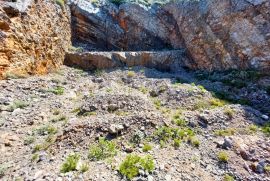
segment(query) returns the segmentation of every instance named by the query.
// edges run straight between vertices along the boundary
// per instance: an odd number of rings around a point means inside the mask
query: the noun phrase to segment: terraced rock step
[[[105,69],[109,68],[129,66],[129,67],[136,66],[144,66],[150,68],[155,68],[159,70],[166,71],[172,71],[174,72],[189,64],[190,60],[186,54],[185,50],[172,50],[168,51],[141,51],[135,52],[131,51],[123,52],[118,51],[106,52],[85,52],[81,53],[77,52],[71,52],[67,53],[64,64],[71,66],[76,66],[85,69],[89,70],[98,69]]]

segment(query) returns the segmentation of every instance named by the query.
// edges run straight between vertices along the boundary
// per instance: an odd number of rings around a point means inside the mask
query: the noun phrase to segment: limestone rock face
[[[184,65],[189,63],[189,59],[186,54],[183,50],[173,50],[171,51],[150,51],[128,52],[119,52],[115,51],[109,52],[84,52],[80,53],[74,52],[68,52],[66,55],[65,64],[70,66],[74,66],[89,70],[102,69],[127,66],[129,67],[136,66],[143,66],[151,68],[155,68],[162,71],[171,71],[176,72],[181,69]]]
[[[149,50],[174,49],[187,49],[191,60],[186,66],[193,69],[213,70],[238,69],[247,69],[270,70],[270,0],[211,0],[189,1],[180,1],[176,3],[171,3],[161,6],[153,5],[147,8],[136,4],[125,3],[119,6],[101,0],[96,3],[91,3],[91,1],[83,0],[79,1],[71,0],[73,43],[91,50],[124,50],[128,51]]]
[[[91,3],[91,1],[84,0],[80,1],[72,0],[70,4],[72,17],[72,28],[73,42],[77,45],[81,45],[90,50],[116,50],[133,51],[160,50],[169,48],[172,49],[184,48],[184,43],[178,28],[177,23],[170,14],[170,12],[159,8],[149,10],[137,4],[128,3],[120,5],[119,7],[107,1],[101,0],[96,4]]]
[[[15,1],[0,1],[0,79],[8,76],[9,75],[20,76],[30,74],[41,74],[46,73],[58,67],[63,63],[65,52],[70,44],[70,38],[71,34],[70,25],[70,13],[68,8],[56,4],[54,0],[19,0]]]
[[[196,63],[191,67],[194,68],[213,70],[222,70],[232,68],[249,69],[247,68],[262,69],[270,69],[270,0],[203,0],[196,2],[185,2],[174,4],[169,4],[164,7],[163,8],[171,12],[178,23],[179,29],[192,58]]]

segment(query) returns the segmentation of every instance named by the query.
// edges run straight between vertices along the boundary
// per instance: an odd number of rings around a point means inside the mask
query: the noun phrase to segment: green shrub
[[[125,159],[121,164],[119,170],[122,175],[128,177],[126,178],[131,179],[139,175],[139,169],[141,169],[141,168],[146,171],[151,172],[153,171],[155,166],[154,165],[154,161],[152,157],[150,156],[141,157],[137,155],[128,155]]]
[[[27,145],[29,145],[35,142],[35,137],[31,136],[27,136],[24,140],[24,144]]]
[[[69,155],[64,163],[62,164],[61,169],[61,173],[67,173],[65,172],[75,171],[78,163],[80,159],[80,155],[76,154],[72,154],[70,155]]]
[[[189,141],[191,144],[193,146],[198,148],[200,146],[200,142],[199,139],[194,136],[190,136],[192,137],[189,137]]]
[[[136,75],[134,71],[128,71],[127,76],[129,78],[131,78],[135,76]]]
[[[224,181],[234,181],[235,180],[234,177],[228,174],[225,174],[224,177]]]
[[[40,135],[55,134],[57,133],[57,128],[52,125],[45,125],[41,127],[36,130],[37,134]]]
[[[64,8],[65,4],[65,0],[55,0],[56,4],[57,4],[62,8]]]
[[[63,95],[64,93],[64,88],[60,86],[57,86],[57,87],[53,89],[49,89],[48,92],[51,92],[56,95]]]
[[[236,129],[234,128],[229,128],[227,129],[221,130],[217,130],[213,133],[217,136],[231,136],[235,134],[236,133]]]
[[[115,156],[117,152],[116,145],[113,141],[109,141],[104,139],[105,138],[100,138],[98,143],[90,147],[89,150],[88,158],[92,160],[101,160],[105,159],[109,157]]]
[[[175,139],[180,139],[189,140],[187,139],[195,135],[193,131],[194,130],[192,130],[188,128],[180,128],[182,129],[177,128],[173,128],[165,126],[158,128],[154,133],[154,139],[158,141],[160,142],[158,143],[163,144],[160,146],[164,147],[166,143],[167,143],[174,140]]]
[[[152,146],[150,144],[146,143],[145,145],[144,143],[143,149],[142,147],[143,152],[147,152],[151,150],[152,150]]]
[[[218,153],[218,160],[221,162],[227,163],[229,159],[229,155],[224,151],[222,151]]]
[[[89,165],[85,163],[86,164],[82,164],[80,168],[80,172],[82,172],[83,173],[88,171],[89,169]]]
[[[262,126],[262,131],[266,136],[270,136],[270,123],[268,123]]]
[[[174,146],[176,148],[180,147],[181,141],[180,139],[174,139],[173,147]]]
[[[226,115],[231,119],[232,119],[234,114],[235,114],[235,111],[234,110],[230,108],[226,108],[224,111],[225,116]]]
[[[11,111],[15,111],[14,110],[19,108],[22,109],[28,106],[29,104],[25,102],[20,100],[18,100],[14,101],[9,107],[10,112]]]

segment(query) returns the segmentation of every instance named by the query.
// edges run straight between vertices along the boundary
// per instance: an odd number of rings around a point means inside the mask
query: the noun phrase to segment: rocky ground
[[[133,180],[173,180],[270,180],[270,141],[268,137],[270,133],[269,118],[270,99],[269,90],[270,80],[267,76],[250,71],[244,72],[207,73],[183,71],[177,74],[173,74],[140,67],[88,72],[63,66],[58,72],[43,76],[34,76],[24,79],[0,80],[0,180],[124,180],[128,179],[118,170],[121,164],[128,154],[143,156],[151,155],[154,162],[154,170],[139,168],[139,173]],[[98,158],[95,151],[93,160],[93,148],[102,136],[116,145],[116,155],[113,149],[109,149],[108,153]],[[70,171],[64,171],[63,165],[67,160],[68,156],[75,153],[80,156],[75,162],[75,167]]]

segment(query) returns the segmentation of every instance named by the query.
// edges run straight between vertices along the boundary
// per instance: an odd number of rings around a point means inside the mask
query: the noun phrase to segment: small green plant
[[[201,85],[196,86],[201,90],[202,93],[204,93],[208,91]]]
[[[266,124],[261,127],[263,128],[261,128],[263,133],[267,136],[270,136],[270,123],[266,123]]]
[[[226,108],[224,111],[225,116],[226,115],[231,119],[232,119],[234,114],[235,114],[235,111],[234,110],[230,108]]]
[[[254,125],[250,125],[247,130],[250,134],[254,134],[255,133],[259,130],[258,126]]]
[[[218,130],[214,131],[214,134],[217,136],[231,136],[235,134],[236,133],[236,129],[234,128],[226,128],[228,129]]]
[[[34,162],[38,161],[39,157],[39,154],[36,153],[32,155],[31,161]]]
[[[129,78],[135,77],[135,75],[136,75],[134,71],[128,71],[127,76]]]
[[[60,86],[58,86],[53,89],[49,89],[48,92],[51,92],[56,95],[63,95],[64,93],[64,88]]]
[[[33,153],[40,151],[43,149],[42,145],[38,144],[34,146],[36,147],[33,148]]]
[[[218,157],[217,155],[219,161],[222,162],[227,163],[229,159],[229,155],[224,151],[222,151],[218,153]]]
[[[75,171],[77,167],[78,163],[80,159],[80,155],[78,154],[71,154],[67,157],[66,161],[62,164],[61,168],[60,172],[61,170],[61,173],[66,173],[71,171]]]
[[[148,155],[144,157],[141,157],[137,155],[128,155],[125,159],[121,164],[119,170],[120,173],[124,176],[131,180],[133,178],[139,175],[139,169],[142,169],[146,171],[151,172],[153,171],[155,167],[153,158],[152,157]]]
[[[8,169],[8,165],[6,164],[0,164],[0,178],[4,176],[7,169]]]
[[[116,146],[116,144],[112,141],[105,140],[105,138],[100,138],[98,143],[90,147],[89,150],[88,158],[92,160],[102,160],[116,155],[117,151]]]
[[[100,69],[96,69],[94,72],[94,74],[96,77],[100,77],[105,73],[104,70]]]
[[[55,109],[53,112],[53,115],[59,115],[60,114],[60,110],[59,109]]]
[[[191,144],[193,146],[197,148],[200,146],[200,142],[198,138],[194,136],[190,136],[192,137],[189,137],[189,141]]]
[[[67,117],[63,115],[61,115],[57,117],[52,119],[51,122],[56,123],[57,122],[66,121],[67,119]]]
[[[24,140],[24,144],[27,145],[29,145],[35,142],[35,137],[33,136],[27,136]]]
[[[56,4],[57,4],[62,8],[64,8],[65,4],[65,0],[55,0]]]
[[[220,99],[215,98],[211,98],[213,99],[209,99],[211,100],[209,101],[211,105],[213,108],[217,107],[221,107],[225,105],[226,103],[226,102]]]
[[[150,144],[146,143],[145,145],[144,143],[143,149],[142,147],[143,152],[147,152],[151,150],[152,150],[152,146]]]
[[[270,165],[266,165],[264,168],[264,170],[266,173],[270,173]]]
[[[180,147],[181,143],[181,140],[179,139],[174,139],[173,147],[174,146],[176,148]]]
[[[228,174],[225,174],[224,177],[224,181],[234,181],[235,180],[234,177]]]
[[[145,87],[140,87],[139,89],[143,94],[147,94],[148,93],[148,89]]]
[[[80,172],[84,173],[88,171],[89,169],[89,165],[85,163],[83,164],[82,164],[80,168]]]
[[[25,102],[20,100],[18,100],[14,101],[9,107],[10,112],[11,111],[15,111],[14,110],[19,108],[22,109],[28,106],[29,104]]]
[[[57,128],[52,125],[45,125],[41,127],[36,130],[37,134],[40,135],[55,134],[57,133]]]
[[[210,106],[208,102],[203,100],[198,100],[200,101],[197,101],[193,107],[193,110],[199,110],[208,109]]]
[[[154,100],[154,104],[156,108],[156,109],[160,109],[162,104],[160,100],[156,99]]]

